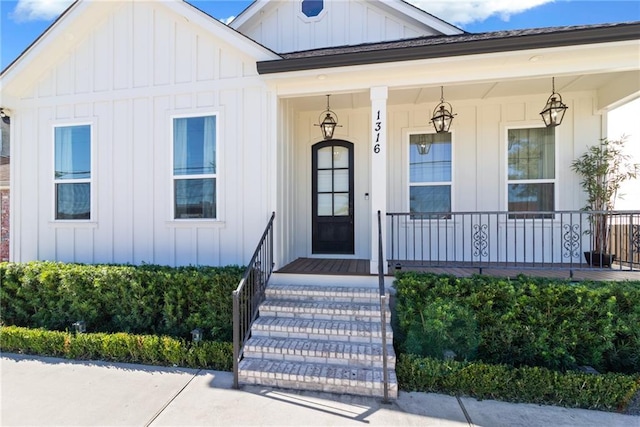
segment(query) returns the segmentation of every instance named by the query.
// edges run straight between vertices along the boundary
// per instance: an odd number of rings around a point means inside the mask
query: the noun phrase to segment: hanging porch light
[[[560,125],[562,121],[566,111],[568,108],[562,101],[561,95],[555,92],[555,78],[552,76],[552,94],[550,95],[544,108],[540,113],[544,122],[547,127],[554,127]]]
[[[416,144],[415,144],[419,155],[427,155],[430,151],[432,145],[432,141],[427,139],[427,135],[423,134],[418,134],[420,135],[415,135],[416,140]]]
[[[432,123],[437,133],[441,133],[448,132],[455,114],[452,113],[452,107],[450,103],[444,101],[443,91],[443,87],[441,85],[441,95],[440,102],[435,108],[430,123]],[[448,109],[446,108],[448,105]]]
[[[318,126],[322,129],[321,130],[324,140],[332,139],[336,127],[342,127],[338,123],[338,118],[337,114],[330,109],[329,99],[330,95],[326,95],[327,97],[327,107],[325,111],[321,113],[318,120],[318,124],[313,125]],[[322,119],[323,114],[326,116]]]

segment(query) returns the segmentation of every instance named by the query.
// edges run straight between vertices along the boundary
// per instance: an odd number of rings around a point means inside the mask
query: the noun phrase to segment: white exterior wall
[[[243,264],[247,262],[275,204],[275,195],[267,178],[272,172],[269,154],[272,141],[273,117],[271,96],[255,72],[255,60],[163,6],[161,2],[122,3],[115,13],[107,16],[52,69],[45,72],[30,94],[24,97],[12,123],[18,144],[14,147],[15,185],[12,255],[13,261],[46,260],[92,263],[154,263],[166,265],[202,264],[211,265]],[[172,157],[171,117],[175,115],[217,113],[218,139],[218,221],[172,221]],[[92,123],[92,221],[54,221],[53,125]]]
[[[324,0],[324,10],[316,17],[308,18],[301,12],[301,1],[277,1],[266,5],[259,13],[259,19],[253,19],[240,27],[244,34],[276,52],[291,52],[333,46],[338,46],[403,39],[438,34],[437,32],[416,21],[412,23],[408,17],[397,16],[391,9],[383,10],[374,2],[334,0]]]

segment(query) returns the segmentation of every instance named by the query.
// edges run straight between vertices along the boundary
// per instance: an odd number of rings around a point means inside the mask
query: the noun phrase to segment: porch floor
[[[370,275],[370,263],[368,259],[338,259],[316,258],[299,258],[279,269],[277,273],[310,274],[337,275],[356,275],[361,276]]]
[[[558,278],[563,279],[601,281],[611,281],[640,280],[640,270],[621,270],[616,264],[610,269],[581,269],[573,270],[573,276],[569,267],[563,268],[553,267],[549,265],[524,268],[520,269],[510,268],[502,268],[498,265],[487,265],[482,267],[482,275],[501,277],[514,277],[520,274],[536,277]],[[369,259],[341,259],[319,258],[299,258],[279,269],[276,273],[304,274],[370,276]],[[480,273],[480,268],[476,266],[428,267],[406,266],[401,270],[396,270],[391,266],[387,275],[394,275],[396,271],[412,271],[429,272],[437,274],[448,274],[460,277],[466,277]]]

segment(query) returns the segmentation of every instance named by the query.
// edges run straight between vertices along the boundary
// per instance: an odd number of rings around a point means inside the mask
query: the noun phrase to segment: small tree
[[[592,251],[599,254],[606,253],[608,249],[609,231],[607,216],[607,212],[613,210],[616,198],[623,198],[618,192],[622,183],[627,180],[636,178],[640,168],[640,164],[630,163],[630,155],[624,154],[622,150],[627,138],[626,135],[617,140],[602,139],[599,144],[588,147],[588,151],[572,162],[571,169],[582,177],[581,186],[587,194],[587,204],[583,209],[594,212],[590,217],[592,224],[591,234],[593,235],[592,244]]]

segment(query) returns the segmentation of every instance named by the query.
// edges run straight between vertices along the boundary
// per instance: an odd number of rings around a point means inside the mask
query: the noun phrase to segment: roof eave
[[[639,39],[640,29],[640,22],[612,27],[600,27],[567,31],[468,41],[445,43],[441,44],[405,47],[379,50],[357,51],[349,53],[333,54],[257,62],[257,68],[260,75],[288,72],[351,66],[376,64],[469,55],[473,55],[523,50],[605,43]]]

